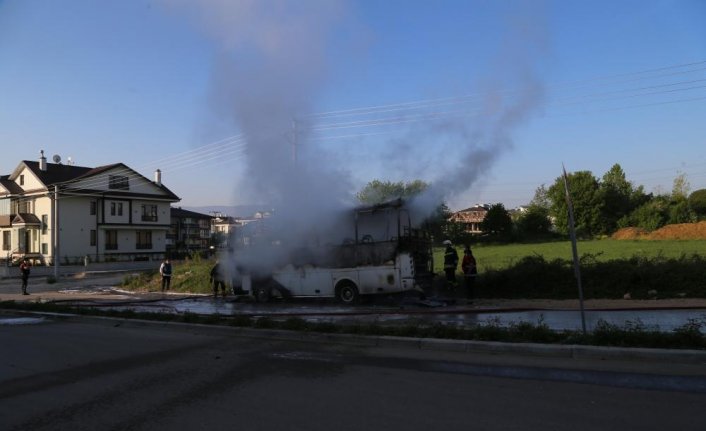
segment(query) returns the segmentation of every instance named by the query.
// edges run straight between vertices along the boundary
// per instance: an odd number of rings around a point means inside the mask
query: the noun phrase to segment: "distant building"
[[[450,221],[464,225],[464,231],[473,234],[481,234],[482,232],[481,227],[480,227],[487,214],[489,207],[488,205],[478,205],[453,213],[450,218]]]
[[[208,250],[211,244],[211,225],[213,217],[209,215],[187,210],[178,207],[170,209],[170,227],[167,237],[167,250],[170,252],[186,252],[203,251]]]
[[[253,216],[248,218],[244,217],[234,217],[218,214],[213,217],[211,223],[211,231],[218,242],[217,247],[225,247],[232,246],[232,239],[235,234],[236,230],[245,226],[250,223],[257,222],[270,217],[271,213],[269,212],[256,212]]]
[[[525,205],[523,205],[517,207],[513,209],[508,210],[508,213],[513,221],[515,221],[524,214],[528,211],[529,207]]]
[[[161,171],[156,170],[153,182],[122,163],[117,163],[93,168],[61,163],[57,155],[54,163],[48,163],[42,150],[39,161],[21,161],[10,175],[0,175],[0,259],[15,261],[26,256],[37,263],[52,264],[56,258],[62,264],[83,263],[86,257],[93,261],[116,261],[162,259],[166,250],[166,235],[169,228],[170,204],[181,199],[161,183]]]

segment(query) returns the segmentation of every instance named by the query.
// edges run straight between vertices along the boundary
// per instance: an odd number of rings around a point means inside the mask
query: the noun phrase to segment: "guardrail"
[[[59,275],[64,276],[71,275],[83,272],[114,272],[145,271],[150,270],[159,271],[160,261],[152,261],[150,262],[120,262],[98,263],[90,263],[87,265],[67,265],[59,267]],[[30,277],[43,276],[53,276],[55,268],[52,266],[32,266]],[[20,277],[20,271],[18,266],[2,266],[0,269],[0,278],[11,278]]]

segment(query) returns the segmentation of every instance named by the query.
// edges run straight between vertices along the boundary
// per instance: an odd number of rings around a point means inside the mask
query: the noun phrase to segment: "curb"
[[[392,348],[419,350],[470,353],[517,354],[531,356],[554,357],[572,359],[599,359],[630,360],[677,363],[706,364],[706,351],[698,350],[611,347],[579,345],[563,345],[528,343],[509,343],[493,341],[461,340],[388,336],[368,336],[352,334],[334,334],[275,329],[262,329],[179,322],[168,322],[100,316],[85,316],[73,314],[7,310],[3,310],[9,314],[43,316],[59,320],[84,322],[89,321],[100,323],[119,322],[123,325],[144,326],[159,326],[170,329],[189,328],[207,329],[211,333],[222,335],[234,335],[252,338],[321,343],[333,343],[365,347]]]

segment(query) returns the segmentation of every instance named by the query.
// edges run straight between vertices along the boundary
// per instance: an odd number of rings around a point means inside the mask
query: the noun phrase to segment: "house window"
[[[118,232],[117,230],[106,230],[105,233],[105,249],[108,250],[117,250],[118,248],[118,244],[117,240]]]
[[[41,246],[41,253],[44,255],[48,255],[48,244],[46,243],[42,243]]]
[[[96,246],[96,240],[97,236],[96,234],[96,230],[90,230],[90,246]]]
[[[117,203],[117,214],[118,216],[122,216],[123,214],[123,203]]]
[[[27,200],[23,199],[17,202],[17,213],[32,213],[33,211],[32,212],[33,204],[32,206],[33,201],[31,200]]]
[[[136,249],[152,249],[152,231],[136,231]]]
[[[109,189],[129,190],[129,182],[127,176],[111,175],[109,177]]]
[[[3,240],[3,244],[2,249],[7,251],[11,249],[11,231],[3,231],[2,236]]]
[[[97,207],[96,201],[91,201],[90,204],[90,215],[96,215],[96,205]]]
[[[48,215],[44,214],[46,215],[42,215],[41,221],[42,223],[42,235],[46,235],[48,232]]]
[[[24,175],[20,175],[19,178],[20,185],[23,186],[24,184]]]
[[[110,207],[110,214],[111,216],[115,216],[116,214],[116,204],[115,202],[111,202]]]
[[[157,221],[157,205],[142,205],[142,215],[141,220],[144,221]]]

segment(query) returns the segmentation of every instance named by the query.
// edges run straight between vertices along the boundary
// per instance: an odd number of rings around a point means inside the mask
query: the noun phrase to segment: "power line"
[[[480,98],[490,94],[496,94],[492,92],[481,92],[479,93],[460,96],[453,96],[440,98],[424,99],[414,101],[398,103],[377,105],[372,106],[330,111],[306,115],[305,118],[318,118],[339,116],[364,115],[374,113],[387,112],[404,109],[417,109],[421,107],[434,106],[445,103],[453,103]],[[548,87],[575,86],[577,84],[586,85],[595,81],[605,81],[611,79],[640,75],[659,71],[670,70],[706,64],[706,60],[702,61],[681,64],[653,69],[649,69],[641,71],[575,81],[562,84],[557,84]],[[638,80],[649,79],[654,79],[685,74],[706,70],[706,68],[697,68],[673,73],[653,76],[643,77],[636,79],[617,81],[617,83],[634,82]],[[501,94],[516,92],[518,90],[507,90],[500,92]]]

